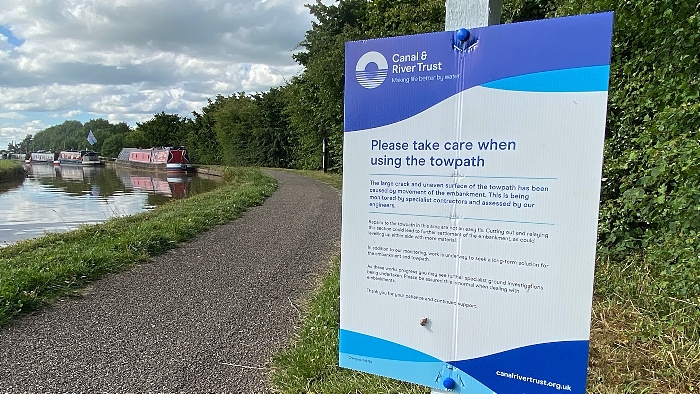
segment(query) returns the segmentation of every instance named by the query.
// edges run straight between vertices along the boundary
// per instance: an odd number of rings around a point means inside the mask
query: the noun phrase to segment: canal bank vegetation
[[[14,180],[23,178],[26,173],[23,167],[20,163],[10,160],[0,160],[0,183]]]
[[[202,232],[238,217],[246,208],[259,204],[276,189],[276,180],[258,170],[242,168],[229,168],[224,171],[224,182],[215,190],[185,199],[172,201],[145,213],[112,219],[102,224],[82,226],[77,230],[65,233],[51,233],[41,238],[23,241],[0,249],[0,325],[19,314],[37,309],[58,297],[75,292],[85,284],[106,274],[120,271],[159,255]]]

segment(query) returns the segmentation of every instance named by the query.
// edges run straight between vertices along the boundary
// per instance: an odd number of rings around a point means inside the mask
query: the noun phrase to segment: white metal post
[[[453,31],[462,28],[467,29],[492,25],[499,24],[502,6],[502,0],[445,0],[446,11],[445,20],[445,31]],[[452,392],[447,391],[432,389],[431,394],[448,394]],[[460,394],[469,394],[463,392]]]
[[[461,28],[467,28],[467,29],[492,25],[499,24],[502,6],[502,0],[446,0],[445,4],[446,8],[445,27],[445,31],[453,30],[457,30]]]

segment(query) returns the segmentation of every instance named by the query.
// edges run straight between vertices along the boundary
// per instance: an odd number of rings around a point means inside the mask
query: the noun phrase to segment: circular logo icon
[[[386,59],[380,52],[372,51],[364,54],[358,61],[356,68],[356,77],[359,83],[364,87],[368,89],[372,89],[381,85],[386,78],[388,73],[388,64]]]

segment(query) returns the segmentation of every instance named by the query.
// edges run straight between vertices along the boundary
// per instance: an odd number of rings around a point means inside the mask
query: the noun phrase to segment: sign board
[[[459,42],[452,31],[346,43],[342,258],[341,277],[340,366],[443,389],[449,382],[456,393],[516,393],[585,392],[597,227],[613,15],[599,14],[477,28],[466,42]]]

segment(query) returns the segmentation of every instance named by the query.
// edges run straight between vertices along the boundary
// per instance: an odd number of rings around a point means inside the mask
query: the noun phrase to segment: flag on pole
[[[88,142],[92,145],[94,145],[97,141],[97,140],[92,131],[93,130],[90,130],[87,138]]]

